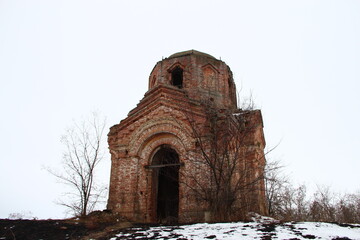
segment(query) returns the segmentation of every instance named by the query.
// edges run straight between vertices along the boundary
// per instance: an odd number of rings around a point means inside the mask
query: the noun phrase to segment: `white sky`
[[[149,75],[156,62],[176,52],[193,49],[210,54],[225,61],[232,69],[237,86],[245,95],[252,91],[257,104],[262,110],[268,147],[281,143],[271,157],[282,161],[293,180],[298,183],[306,183],[310,189],[318,185],[330,185],[335,191],[350,192],[360,190],[360,159],[359,155],[360,135],[360,10],[360,1],[303,0],[263,1],[219,1],[209,0],[157,1],[102,1],[84,0],[52,1],[48,0],[36,1],[0,0],[0,169],[0,218],[8,217],[10,213],[30,211],[38,218],[52,218],[63,217],[64,209],[54,203],[64,190],[49,173],[43,170],[43,166],[56,166],[61,162],[62,149],[60,138],[72,121],[87,115],[94,110],[100,110],[108,119],[109,127],[119,122],[139,101],[147,90]],[[101,173],[102,182],[109,182],[110,161],[108,154]]]

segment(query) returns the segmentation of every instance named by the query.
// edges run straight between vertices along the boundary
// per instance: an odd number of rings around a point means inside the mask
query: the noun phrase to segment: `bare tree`
[[[62,164],[63,170],[59,172],[50,169],[49,172],[56,177],[61,180],[61,182],[70,186],[73,190],[69,193],[65,194],[71,197],[71,200],[63,201],[58,203],[70,209],[77,216],[84,216],[93,210],[99,199],[104,189],[97,185],[95,178],[97,166],[104,156],[102,141],[106,119],[100,120],[99,114],[93,113],[91,119],[83,121],[79,124],[75,122],[73,127],[68,130],[61,140],[65,147]]]
[[[188,117],[192,130],[194,136],[197,141],[197,148],[200,155],[193,161],[198,167],[208,174],[200,174],[196,171],[186,173],[187,178],[191,180],[191,184],[188,184],[196,198],[206,202],[213,216],[211,221],[227,221],[235,219],[244,219],[248,211],[264,212],[265,205],[261,206],[261,197],[265,195],[263,186],[265,161],[263,148],[265,143],[258,136],[262,136],[262,123],[259,119],[259,111],[251,110],[239,110],[235,111],[214,108],[209,104],[205,104],[206,114],[206,124],[198,124],[193,120],[192,115]]]
[[[337,217],[336,221],[338,222],[349,223],[360,223],[360,194],[358,193],[356,194],[346,194],[340,197],[340,198],[337,204]]]
[[[270,216],[285,221],[316,221],[329,222],[352,223],[360,223],[360,193],[344,194],[343,195],[331,191],[330,187],[326,186],[318,186],[316,191],[309,197],[305,185],[294,185],[280,170],[282,168],[277,160],[273,162],[267,162],[265,173],[265,180],[267,204],[268,211]]]
[[[314,194],[313,198],[310,203],[310,219],[313,221],[326,221],[324,222],[336,221],[336,211],[337,203],[336,199],[337,197],[335,193],[331,192],[329,187],[327,186],[318,186],[317,190]]]
[[[284,191],[286,187],[289,183],[288,177],[281,172],[282,167],[279,161],[270,161],[268,160],[266,164],[265,171],[265,179],[266,201],[268,214],[273,217],[278,217],[282,211],[283,203]]]

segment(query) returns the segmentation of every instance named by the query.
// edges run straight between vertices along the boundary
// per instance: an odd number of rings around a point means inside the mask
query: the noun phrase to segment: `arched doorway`
[[[166,145],[162,145],[157,151],[153,157],[152,161],[152,165],[150,166],[153,170],[153,191],[154,207],[156,210],[156,219],[158,222],[167,223],[176,222],[178,221],[179,199],[179,157],[176,151],[170,147]]]

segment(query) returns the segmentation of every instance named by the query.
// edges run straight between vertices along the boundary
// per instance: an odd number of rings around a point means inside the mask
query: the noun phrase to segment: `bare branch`
[[[74,126],[66,131],[66,135],[62,136],[61,141],[65,147],[65,151],[63,155],[63,172],[59,173],[51,169],[47,169],[52,175],[59,179],[63,183],[70,186],[75,191],[70,194],[75,198],[70,202],[59,202],[59,204],[64,206],[73,211],[76,215],[83,216],[92,211],[100,198],[104,189],[98,189],[95,180],[96,167],[102,159],[104,155],[102,143],[102,139],[106,123],[106,119],[100,121],[100,115],[93,113],[92,118],[86,121],[82,121],[81,123],[74,123]]]

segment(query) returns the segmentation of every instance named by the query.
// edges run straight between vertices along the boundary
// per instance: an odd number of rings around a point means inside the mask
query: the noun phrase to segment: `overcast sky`
[[[149,75],[156,62],[176,52],[194,49],[207,53],[226,62],[233,72],[237,87],[244,96],[252,91],[256,103],[263,113],[265,137],[269,148],[281,143],[270,157],[281,160],[295,183],[305,183],[312,190],[318,185],[328,185],[338,192],[354,192],[360,190],[360,137],[360,1],[303,0],[263,1],[216,1],[210,0],[154,1],[103,1],[83,0],[53,1],[47,0],[35,1],[0,0],[0,170],[0,218],[5,218],[11,213],[30,211],[38,218],[59,218],[64,216],[64,209],[54,203],[64,190],[49,173],[43,170],[43,166],[57,167],[61,161],[63,148],[59,139],[72,122],[88,115],[96,109],[107,117],[108,127],[120,122],[139,101],[147,90]],[[100,175],[103,182],[109,183],[110,162],[108,154],[103,163]]]

